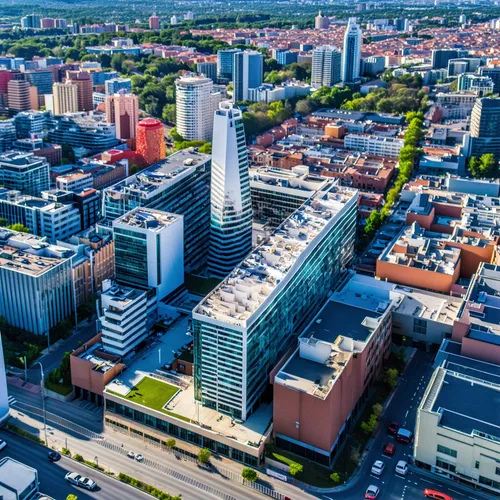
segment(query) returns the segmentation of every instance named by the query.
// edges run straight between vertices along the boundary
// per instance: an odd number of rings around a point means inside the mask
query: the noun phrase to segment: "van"
[[[400,428],[397,433],[396,436],[397,441],[404,443],[409,443],[412,441],[413,435],[409,430],[402,428]]]

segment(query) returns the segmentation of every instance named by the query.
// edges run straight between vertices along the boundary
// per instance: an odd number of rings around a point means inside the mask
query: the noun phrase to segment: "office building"
[[[461,74],[458,78],[458,91],[468,91],[475,92],[480,98],[486,94],[493,93],[494,89],[494,83],[492,79],[488,77],[482,76],[475,74]]]
[[[359,79],[361,67],[361,56],[362,34],[360,27],[356,22],[356,18],[350,18],[344,36],[344,45],[342,51],[342,82],[347,83],[354,83]]]
[[[53,83],[53,106],[55,115],[62,115],[66,113],[74,113],[78,112],[78,85],[67,81],[64,83]]]
[[[50,167],[48,162],[43,158],[37,157],[32,153],[27,153],[11,152],[0,155],[0,185],[8,189],[20,191],[25,194],[35,196],[39,195],[42,191],[49,189],[50,184],[49,171]]]
[[[234,55],[233,98],[234,102],[243,101],[248,99],[248,89],[259,87],[263,81],[263,56],[259,51],[247,50],[242,52],[236,52]]]
[[[221,93],[213,93],[213,83],[211,79],[192,74],[181,77],[175,81],[176,87],[176,127],[179,134],[186,140],[200,140],[211,141],[213,128],[213,113],[216,110],[221,99]]]
[[[210,185],[211,157],[194,151],[182,150],[171,155],[159,163],[132,176],[104,190],[103,199],[104,216],[107,221],[111,221],[138,207],[147,207],[184,216],[184,254],[186,271],[197,269],[206,264],[210,226]]]
[[[481,64],[481,58],[461,58],[457,59],[449,59],[447,69],[448,73],[448,77],[458,76],[464,73],[476,73]]]
[[[92,174],[80,172],[76,172],[56,177],[56,187],[61,190],[73,192],[77,193],[85,190],[93,188],[93,181]]]
[[[182,216],[143,207],[139,207],[127,213],[123,216],[113,221],[113,238],[115,242],[115,278],[118,283],[144,290],[154,289],[157,301],[162,300],[184,284],[184,241],[183,220]]]
[[[494,84],[494,92],[500,92],[500,67],[480,67],[479,70],[479,75],[491,78]]]
[[[165,158],[166,154],[166,144],[164,138],[164,133],[163,124],[159,121],[153,118],[146,118],[138,123],[136,129],[136,152],[143,156],[144,160],[147,165],[152,165],[159,162]]]
[[[31,87],[28,81],[27,81],[13,79],[8,82],[7,89],[9,111],[13,115],[21,111],[27,111],[31,109],[37,109],[32,107],[32,100]]]
[[[0,314],[9,324],[38,335],[46,335],[51,328],[71,314],[73,310],[72,289],[72,260],[73,252],[64,248],[48,244],[43,238],[25,233],[18,233],[1,228],[0,233],[0,246],[2,250],[0,254]]]
[[[401,149],[404,145],[404,140],[392,137],[387,137],[368,134],[360,134],[352,133],[346,135],[344,141],[344,148],[357,151],[376,156],[384,157],[397,158]]]
[[[470,126],[470,145],[469,156],[480,156],[487,153],[493,153],[497,158],[500,157],[500,99],[494,98],[484,98],[476,100],[472,110]]]
[[[30,138],[34,135],[41,136],[46,132],[51,120],[51,116],[50,112],[36,111],[31,110],[23,112],[17,113],[13,119],[15,124],[17,137],[23,139]]]
[[[433,49],[432,52],[432,62],[431,60],[432,69],[442,69],[447,68],[450,60],[459,58],[461,55],[461,51],[456,50],[452,49]]]
[[[357,190],[332,186],[329,190],[321,192],[311,198],[279,226],[276,231],[241,262],[218,287],[205,297],[193,311],[195,378],[195,397],[202,405],[244,421],[255,411],[269,382],[269,373],[314,316],[342,273],[351,264],[356,228]]]
[[[210,247],[208,263],[210,272],[213,276],[224,278],[238,264],[245,258],[252,248],[252,213],[247,154],[244,126],[241,111],[229,102],[223,102],[215,113],[213,126],[215,131],[213,139],[212,152]]]
[[[112,95],[117,94],[120,90],[124,90],[127,93],[132,93],[132,83],[131,79],[127,78],[114,78],[106,80],[104,83],[105,87],[105,95]]]
[[[328,16],[323,15],[321,11],[320,10],[318,14],[315,18],[315,29],[318,30],[328,29],[330,24]]]
[[[0,121],[0,153],[7,151],[11,149],[12,145],[16,139],[16,129],[14,119],[9,119],[7,120]]]
[[[41,18],[39,15],[31,14],[25,16],[21,18],[21,28],[24,29],[39,29],[41,26]]]
[[[158,16],[154,13],[153,14],[149,19],[149,29],[154,30],[158,30],[160,27],[160,21]]]
[[[106,122],[116,124],[116,137],[121,140],[134,139],[136,135],[136,130],[139,119],[139,106],[138,97],[133,94],[128,94],[125,90],[120,90],[117,94],[111,95],[106,97],[105,105],[106,111]]]
[[[274,49],[273,52],[273,56],[277,61],[280,65],[286,65],[291,64],[298,61],[298,52],[294,51],[291,51],[287,49]]]
[[[92,78],[91,74],[85,71],[70,71],[72,70],[66,72],[66,81],[77,85],[78,89],[77,93],[78,101],[78,111],[93,111],[93,102],[92,98],[93,88]]]
[[[105,351],[113,355],[123,357],[130,353],[137,345],[145,339],[148,334],[148,292],[119,285],[109,280],[103,282],[102,291],[99,301],[100,305],[98,313],[102,334],[102,343]]]
[[[341,81],[341,54],[336,47],[330,46],[324,46],[313,49],[312,62],[311,86],[316,89],[326,86],[330,88]]]
[[[217,51],[217,80],[221,83],[228,83],[233,80],[234,74],[234,54],[241,52],[241,49],[222,49]]]
[[[370,56],[362,60],[363,75],[375,76],[381,73],[385,70],[385,56]]]
[[[39,97],[40,96],[52,93],[53,77],[53,73],[51,69],[47,69],[45,70],[26,71],[24,74],[26,82],[27,81],[33,86],[37,88]]]
[[[198,62],[196,65],[196,70],[199,75],[202,75],[210,79],[214,82],[218,81],[217,80],[217,62],[216,61],[212,62]]]

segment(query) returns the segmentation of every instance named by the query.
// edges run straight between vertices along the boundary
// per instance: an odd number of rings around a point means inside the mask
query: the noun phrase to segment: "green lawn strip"
[[[45,381],[44,386],[45,384],[45,388],[49,390],[65,396],[71,393],[73,389],[73,386],[69,385],[59,384],[55,384],[51,382],[47,381]]]

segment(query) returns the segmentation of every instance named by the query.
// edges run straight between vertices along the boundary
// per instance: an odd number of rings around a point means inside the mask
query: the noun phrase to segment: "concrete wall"
[[[474,339],[465,336],[462,340],[461,354],[472,358],[498,365],[500,365],[500,345],[496,345],[492,343],[484,342]]]

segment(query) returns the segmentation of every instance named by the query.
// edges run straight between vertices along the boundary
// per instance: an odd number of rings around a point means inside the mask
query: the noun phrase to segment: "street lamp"
[[[37,362],[36,364],[40,365],[41,377],[41,383],[40,381],[41,389],[42,401],[43,421],[44,427],[45,445],[48,446],[47,435],[46,424],[46,420],[45,399],[45,395],[44,374],[43,367],[41,363],[42,362]]]

